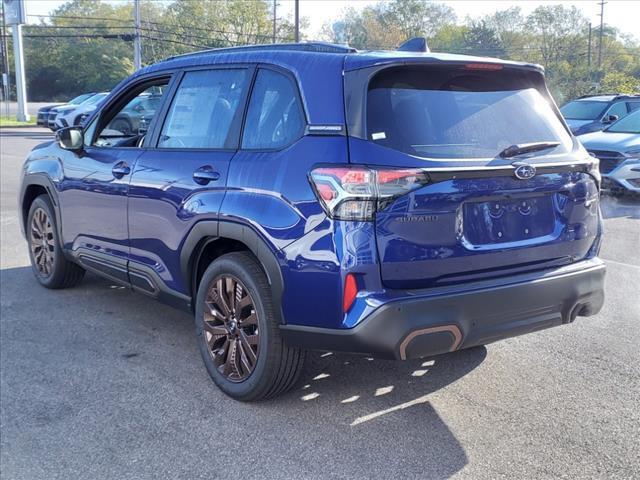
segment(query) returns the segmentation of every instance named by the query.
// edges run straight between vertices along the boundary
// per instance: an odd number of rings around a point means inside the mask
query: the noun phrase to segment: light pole
[[[135,24],[134,47],[134,66],[135,70],[139,70],[142,65],[141,40],[141,32],[140,9],[140,0],[134,0],[134,20]]]

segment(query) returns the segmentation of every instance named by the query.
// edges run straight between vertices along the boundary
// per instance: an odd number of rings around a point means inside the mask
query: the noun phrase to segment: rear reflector
[[[345,279],[344,291],[343,300],[343,312],[346,313],[349,311],[355,300],[357,293],[357,286],[354,274],[348,273]]]

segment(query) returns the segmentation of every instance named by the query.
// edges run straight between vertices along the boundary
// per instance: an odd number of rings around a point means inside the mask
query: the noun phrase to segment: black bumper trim
[[[501,279],[501,283],[467,290],[390,302],[377,309],[352,329],[331,329],[293,325],[281,325],[282,335],[288,344],[309,349],[348,352],[395,359],[419,358],[484,344],[571,322],[578,316],[589,316],[598,313],[604,302],[604,289],[605,265],[600,259],[592,259],[555,270]]]

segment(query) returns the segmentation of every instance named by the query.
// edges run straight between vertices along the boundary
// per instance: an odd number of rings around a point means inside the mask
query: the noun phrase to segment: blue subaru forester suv
[[[299,376],[307,349],[349,352],[391,359],[412,359],[458,350],[562,324],[597,313],[603,304],[604,265],[598,256],[602,230],[597,163],[572,136],[548,92],[541,66],[492,59],[411,51],[360,52],[344,46],[312,43],[219,49],[174,57],[140,70],[117,86],[84,126],[61,129],[56,141],[37,146],[25,161],[19,202],[35,278],[46,288],[63,288],[78,284],[86,270],[195,314],[198,345],[210,376],[225,393],[244,402],[272,397],[290,388]],[[119,129],[118,114],[142,96],[162,96],[156,111],[135,131]]]

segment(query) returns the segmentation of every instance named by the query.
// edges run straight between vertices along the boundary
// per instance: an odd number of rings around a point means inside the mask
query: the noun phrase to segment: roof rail
[[[636,97],[640,96],[640,94],[636,93],[630,94],[626,94],[610,92],[604,92],[602,93],[596,93],[583,95],[577,98],[579,98],[579,99],[592,97],[599,96],[612,96],[616,98]]]
[[[321,42],[310,42],[304,43],[284,43],[264,44],[241,46],[216,48],[182,54],[169,57],[165,60],[169,60],[210,53],[228,53],[250,51],[267,51],[280,50],[301,51],[325,53],[354,53],[358,50],[347,45],[336,44]]]

